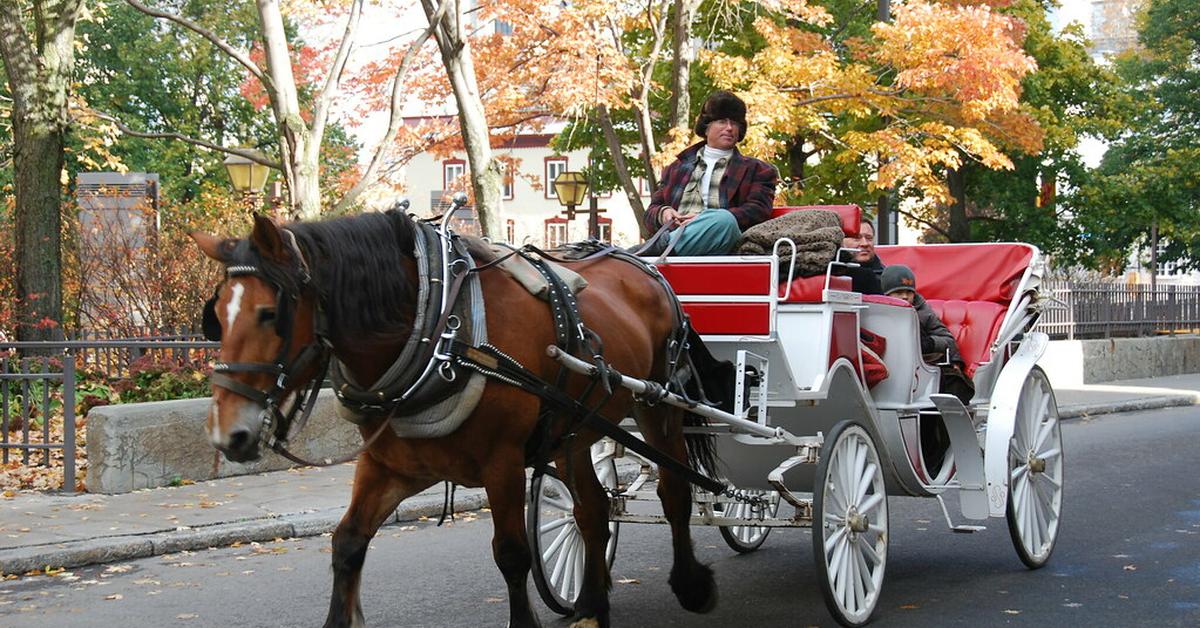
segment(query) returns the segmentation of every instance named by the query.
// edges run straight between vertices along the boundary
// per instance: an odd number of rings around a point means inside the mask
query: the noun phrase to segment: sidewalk
[[[353,463],[323,468],[308,468],[207,481],[188,486],[154,489],[119,495],[68,495],[20,494],[10,499],[0,499],[0,574],[20,574],[50,568],[74,567],[247,542],[318,535],[331,532],[341,517],[348,502],[353,474]],[[1200,403],[1200,374],[1195,374],[1083,386],[1055,391],[1061,417],[1072,418]],[[439,517],[444,503],[441,484],[405,501],[387,523]],[[458,489],[454,501],[455,511],[475,510],[487,506],[483,489]]]

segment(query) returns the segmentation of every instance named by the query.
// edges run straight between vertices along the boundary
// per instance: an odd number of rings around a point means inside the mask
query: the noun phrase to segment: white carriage
[[[869,622],[878,601],[888,556],[888,494],[938,498],[948,525],[960,532],[976,531],[979,525],[955,525],[942,494],[955,489],[961,518],[974,521],[1004,517],[1019,558],[1031,569],[1046,563],[1057,539],[1062,500],[1063,461],[1060,430],[1053,390],[1036,362],[1046,348],[1047,335],[1033,330],[1039,315],[1040,253],[1026,244],[964,244],[878,247],[884,264],[906,264],[917,274],[921,293],[955,335],[977,392],[968,405],[939,391],[939,369],[921,359],[916,311],[902,300],[851,292],[849,278],[833,275],[793,279],[779,276],[778,256],[671,258],[659,265],[713,355],[737,365],[733,414],[699,407],[711,422],[721,463],[717,475],[739,490],[719,496],[697,489],[693,524],[718,525],[731,548],[745,553],[759,547],[774,527],[810,527],[823,595],[834,619],[852,627]],[[579,586],[583,546],[574,527],[569,494],[553,476],[542,476],[531,493],[527,527],[535,556],[535,583],[549,607],[569,614]],[[652,464],[643,460],[636,480],[619,482],[615,458],[631,453],[606,440],[593,449],[598,476],[613,492],[609,560],[615,553],[619,523],[658,523],[666,520],[634,505],[654,501]],[[839,212],[846,233],[857,233],[862,213],[855,206],[821,207]],[[882,357],[864,353],[859,335],[863,328],[887,340]],[[584,373],[592,365],[559,355],[568,366]],[[640,382],[627,378],[626,385],[637,392]]]

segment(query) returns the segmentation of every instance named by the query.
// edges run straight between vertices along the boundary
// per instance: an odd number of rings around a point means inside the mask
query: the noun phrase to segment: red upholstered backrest
[[[823,301],[823,291],[825,287],[825,275],[820,275],[806,277],[798,277],[793,280],[788,297],[784,302],[813,302],[818,303]],[[829,281],[830,290],[852,291],[852,283],[851,278],[842,276],[830,276]],[[786,287],[781,286],[781,292],[786,291]]]
[[[841,217],[843,232],[847,235],[858,235],[860,227],[862,212],[860,207],[856,205],[822,205],[818,206],[788,206],[774,207],[769,218],[776,218],[793,211],[816,210],[834,211]]]
[[[966,365],[966,374],[971,378],[980,364],[989,360],[989,348],[996,335],[1007,308],[1003,305],[987,301],[974,301],[927,299],[927,303],[945,324],[956,339],[959,350]]]
[[[950,300],[983,301],[1006,305],[1011,301],[1023,274],[1029,265],[1035,249],[1027,244],[989,243],[985,244],[961,244],[894,246],[881,246],[876,249],[879,257],[885,265],[904,264],[912,269],[917,279],[917,290],[928,300]]]

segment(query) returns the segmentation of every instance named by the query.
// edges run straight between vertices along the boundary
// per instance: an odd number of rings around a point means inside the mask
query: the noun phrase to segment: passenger
[[[858,264],[858,268],[844,267],[835,267],[836,274],[850,277],[852,281],[852,290],[865,294],[883,294],[883,289],[880,278],[884,267],[875,252],[874,228],[871,222],[863,220],[860,224],[860,230],[858,236],[845,236],[841,245],[843,249],[851,249],[856,252],[847,259],[843,256],[842,260]]]
[[[719,255],[731,253],[744,230],[768,219],[773,205],[778,174],[774,166],[760,160],[743,156],[736,148],[747,132],[746,103],[729,91],[715,91],[706,99],[693,131],[704,140],[679,153],[676,160],[665,168],[645,216],[645,226],[653,233],[672,221],[677,221],[669,236],[673,244],[670,255]],[[660,255],[668,247],[668,238],[662,237],[641,254]]]
[[[920,348],[925,361],[942,367],[940,392],[952,394],[959,398],[965,405],[969,403],[975,392],[973,383],[963,372],[965,364],[953,335],[917,290],[916,278],[911,269],[904,265],[894,265],[885,267],[881,277],[884,294],[900,298],[911,304],[917,312],[920,330]]]
[[[858,237],[848,236],[843,241],[843,248],[857,249],[853,261],[871,270],[877,277],[881,277],[885,267],[877,256],[875,249],[875,231],[873,223],[863,220],[860,225],[860,231]]]

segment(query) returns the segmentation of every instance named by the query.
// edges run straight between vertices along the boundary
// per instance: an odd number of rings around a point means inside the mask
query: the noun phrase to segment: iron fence
[[[1166,333],[1184,333],[1200,330],[1200,286],[1160,285],[1153,289],[1147,284],[1130,284],[1114,282],[1081,282],[1049,281],[1042,284],[1041,291],[1044,300],[1049,296],[1060,303],[1046,303],[1038,328],[1054,339],[1107,338],[1117,336],[1141,336]]]
[[[138,357],[155,354],[191,363],[209,363],[220,345],[216,342],[149,337],[132,339],[25,342],[0,342],[0,448],[0,461],[6,464],[17,455],[23,464],[53,466],[55,452],[60,450],[63,468],[63,490],[73,491],[76,485],[76,412],[77,364],[100,371],[110,378],[128,376],[130,366]],[[61,416],[61,438],[52,427]],[[21,357],[20,352],[32,357]]]

